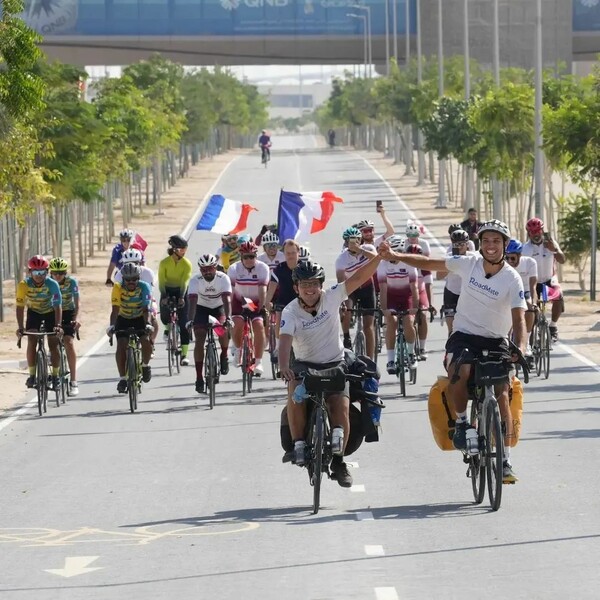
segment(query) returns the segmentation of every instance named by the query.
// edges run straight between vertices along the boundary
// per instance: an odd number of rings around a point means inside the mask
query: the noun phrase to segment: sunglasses
[[[131,238],[127,237],[122,237],[124,238],[120,238],[121,242],[130,242],[131,240]]]
[[[304,281],[298,283],[298,287],[301,288],[311,288],[320,287],[321,283],[318,281]]]
[[[43,270],[37,269],[31,271],[31,274],[37,276],[42,276],[47,274],[47,270]]]
[[[361,233],[365,234],[366,233],[373,233],[374,231],[374,229],[372,228],[363,228],[362,230],[361,228]]]
[[[256,255],[254,254],[244,254],[243,256],[242,254],[242,259],[255,259],[256,257]]]
[[[123,281],[129,283],[135,282],[139,281],[139,277],[123,277]]]
[[[53,271],[52,274],[58,276],[64,276],[68,273],[65,271]]]
[[[518,261],[518,257],[516,256],[508,256],[507,255],[506,260],[512,262],[516,262]]]
[[[263,244],[263,247],[266,249],[278,248],[278,244],[274,243],[266,243],[268,244]]]

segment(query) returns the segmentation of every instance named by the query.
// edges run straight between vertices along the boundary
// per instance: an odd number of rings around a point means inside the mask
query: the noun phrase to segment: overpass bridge
[[[300,64],[359,64],[363,62],[365,31],[369,31],[367,19],[349,17],[349,13],[366,16],[368,11],[354,7],[358,3],[370,8],[373,63],[385,63],[387,36],[391,56],[396,46],[399,62],[404,59],[406,34],[410,35],[411,48],[415,48],[415,0],[28,0],[23,18],[44,36],[43,49],[51,58],[82,65],[128,64],[158,51],[170,59],[189,65]],[[554,59],[568,62],[593,60],[600,51],[600,0],[544,0],[544,47]],[[501,47],[506,56],[501,57],[503,63],[529,67],[530,46],[534,37],[535,2],[528,0],[500,0]],[[491,0],[470,0],[470,13],[474,57],[483,62],[490,62]],[[444,34],[447,55],[461,50],[462,30],[462,0],[444,0]],[[437,45],[437,0],[421,0],[424,54],[435,54]],[[523,41],[520,55],[510,55],[517,30]],[[409,2],[409,23],[406,22],[406,2]],[[502,44],[503,34],[510,43]]]

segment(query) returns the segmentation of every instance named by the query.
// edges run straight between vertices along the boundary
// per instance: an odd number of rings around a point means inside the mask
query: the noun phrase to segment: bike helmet
[[[463,229],[461,225],[457,223],[453,224],[451,224],[448,229],[448,235],[450,235],[451,236],[455,231]]]
[[[238,237],[238,243],[241,244],[248,242],[253,242],[253,239],[251,235],[248,234],[244,234]]]
[[[251,241],[247,241],[242,243],[239,247],[240,254],[243,255],[252,254],[256,255],[258,250],[258,248],[255,243]]]
[[[544,228],[544,224],[542,220],[536,217],[535,217],[528,220],[526,224],[526,229],[529,234],[536,235],[542,233]]]
[[[346,229],[343,233],[343,237],[344,241],[347,241],[352,238],[360,239],[362,236],[360,231],[357,227],[351,226]]]
[[[201,268],[213,267],[217,265],[218,261],[217,257],[211,254],[202,254],[198,259],[198,266]]]
[[[354,227],[358,228],[357,229],[362,231],[362,229],[369,228],[374,228],[374,222],[373,222],[369,220],[361,220],[361,221],[357,223]]]
[[[523,245],[519,240],[515,239],[511,239],[507,245],[505,253],[508,254],[521,254],[522,252]]]
[[[271,231],[267,231],[262,237],[261,242],[262,246],[266,245],[271,244],[279,245],[279,238],[275,233]]]
[[[186,239],[179,235],[173,235],[169,238],[168,242],[169,246],[173,248],[179,248],[179,249],[188,247],[188,242]]]
[[[143,263],[143,255],[141,251],[136,249],[131,248],[123,252],[121,260],[123,264],[134,263]]]
[[[423,254],[423,250],[419,244],[410,244],[406,246],[406,248],[405,252],[408,254]]]
[[[29,259],[27,266],[29,270],[47,270],[49,267],[49,263],[45,257],[41,255],[35,255]]]
[[[131,239],[135,236],[133,230],[129,229],[124,229],[119,233],[119,237],[122,239],[126,238]]]
[[[311,254],[309,250],[306,246],[300,246],[299,249],[298,259],[301,260],[306,260],[310,259]]]
[[[323,283],[325,279],[325,273],[323,268],[317,263],[309,260],[299,262],[292,272],[292,278],[294,282],[313,279],[316,279]]]
[[[469,234],[465,230],[461,229],[456,229],[451,233],[450,237],[453,244],[464,242],[465,243],[469,241]]]
[[[68,270],[68,264],[66,260],[61,257],[55,257],[50,261],[49,266],[49,272],[63,272]]]
[[[493,220],[487,221],[482,224],[477,233],[478,238],[481,239],[483,234],[487,231],[491,231],[496,232],[501,234],[506,242],[511,238],[510,231],[507,225],[503,222],[499,220],[495,219]]]
[[[131,263],[127,263],[122,267],[121,272],[122,277],[124,281],[127,280],[131,280],[140,279],[141,274],[141,270],[139,266],[135,264]]]
[[[393,251],[401,253],[404,253],[405,249],[405,238],[399,235],[391,235],[386,241],[390,246]]]
[[[407,238],[412,238],[419,237],[420,233],[420,228],[418,224],[410,222],[412,223],[407,223],[406,227],[405,232]]]

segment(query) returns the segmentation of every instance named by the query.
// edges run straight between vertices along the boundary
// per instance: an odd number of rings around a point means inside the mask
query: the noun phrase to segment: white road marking
[[[45,569],[46,572],[57,575],[62,577],[69,578],[102,569],[104,567],[87,567],[93,562],[99,558],[99,556],[82,556],[78,557],[65,557],[65,566],[61,569]]]
[[[381,545],[365,545],[365,553],[369,556],[385,556],[385,552],[383,546]]]
[[[346,464],[350,467],[354,469],[358,469],[359,467],[359,463],[357,462],[346,462]]]
[[[350,489],[351,492],[365,492],[365,486],[361,484],[357,484],[359,485],[352,485]]]
[[[566,344],[560,342],[553,344],[560,346],[560,348],[564,350],[569,354],[591,368],[595,370],[600,372],[600,366],[576,351]]]
[[[358,521],[374,520],[374,517],[372,512],[368,511],[361,511],[356,513],[356,517]]]
[[[376,587],[375,590],[375,595],[377,600],[399,600],[399,597],[394,587]]]

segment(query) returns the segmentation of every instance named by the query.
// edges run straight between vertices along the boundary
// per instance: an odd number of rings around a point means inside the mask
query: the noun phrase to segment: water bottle
[[[467,453],[471,455],[475,455],[479,453],[479,440],[477,432],[475,428],[469,427],[466,431],[466,447]]]
[[[292,399],[294,403],[298,404],[302,404],[308,396],[306,389],[302,381],[295,389],[292,395]]]
[[[379,389],[379,383],[377,379],[373,377],[369,377],[364,380],[363,385],[363,389],[368,392],[377,393]],[[380,425],[381,407],[369,403],[369,412],[374,425],[377,427]]]
[[[374,404],[369,404],[369,412],[373,423],[375,427],[379,427],[380,424],[381,408],[380,406],[372,405]]]
[[[343,427],[334,427],[332,431],[332,453],[335,455],[341,455],[343,451],[344,443],[344,432]]]

